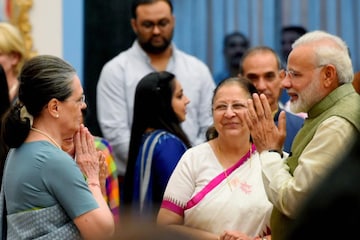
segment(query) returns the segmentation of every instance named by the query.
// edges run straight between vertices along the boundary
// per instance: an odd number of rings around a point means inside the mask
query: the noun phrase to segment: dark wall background
[[[83,2],[85,3],[84,22],[84,91],[87,98],[87,104],[88,106],[85,121],[87,126],[94,135],[102,136],[97,120],[96,113],[96,86],[102,68],[105,63],[122,51],[130,47],[135,36],[131,28],[130,21],[131,16],[130,9],[131,0],[92,0]]]

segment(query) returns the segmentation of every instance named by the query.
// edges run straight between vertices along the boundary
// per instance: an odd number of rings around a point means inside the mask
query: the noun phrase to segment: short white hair
[[[296,40],[292,45],[293,49],[301,45],[313,44],[314,46],[315,61],[318,66],[322,65],[331,64],[335,66],[338,76],[338,80],[340,84],[352,82],[354,76],[352,64],[349,49],[346,43],[340,37],[331,34],[324,31],[316,30],[305,34]]]

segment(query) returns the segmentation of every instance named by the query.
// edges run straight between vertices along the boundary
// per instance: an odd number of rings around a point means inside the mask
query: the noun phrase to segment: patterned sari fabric
[[[105,156],[106,161],[108,168],[108,175],[106,181],[106,194],[104,197],[108,204],[114,216],[115,221],[119,221],[119,207],[120,203],[119,188],[117,173],[115,161],[112,154],[112,149],[108,141],[103,138],[99,137],[94,137],[95,145],[96,149],[103,152]]]
[[[184,216],[184,225],[210,232],[220,234],[225,230],[234,230],[244,232],[250,237],[261,237],[271,233],[269,223],[272,205],[268,200],[263,186],[260,160],[259,155],[255,150],[255,146],[235,164],[231,167],[225,170],[221,167],[208,143],[205,143],[191,149],[186,153],[183,156],[169,181],[168,186],[165,192],[162,207],[174,212],[180,215]]]
[[[8,215],[6,213],[6,207],[3,187],[1,187],[0,198],[0,235],[1,239],[31,239],[42,240],[49,239],[53,240],[72,239],[76,240],[81,238],[80,233],[75,225],[65,212],[60,205],[34,210],[21,212]]]
[[[7,239],[35,239],[39,240],[50,239],[54,240],[71,239],[82,239],[78,230],[73,221],[69,218],[59,204],[54,206],[37,210],[27,211],[9,215],[7,217],[7,222],[8,226],[7,233]]]

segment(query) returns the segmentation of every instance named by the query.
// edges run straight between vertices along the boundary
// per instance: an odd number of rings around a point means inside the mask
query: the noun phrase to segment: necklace
[[[61,146],[49,135],[47,133],[40,130],[36,128],[32,127],[30,129],[48,138],[54,145],[60,149],[61,149]]]

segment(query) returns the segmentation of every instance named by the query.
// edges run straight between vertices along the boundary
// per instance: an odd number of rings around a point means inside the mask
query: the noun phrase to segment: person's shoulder
[[[155,152],[163,154],[170,154],[172,157],[179,158],[187,149],[186,145],[184,144],[182,140],[172,133],[166,132],[160,136],[156,144],[155,148]]]
[[[199,84],[198,83],[196,88],[197,90],[200,86],[202,91],[207,91],[209,86],[211,89],[215,88],[215,83],[209,67],[201,60],[194,56],[184,52],[180,50],[175,50],[174,55],[175,63],[177,70],[180,81],[193,81],[193,79],[197,79],[197,82],[203,83],[205,87],[204,87]],[[186,77],[187,75],[187,79],[181,79],[181,77]]]
[[[131,52],[131,48],[129,48],[120,52],[115,56],[110,59],[106,62],[105,61],[104,68],[110,66],[118,64],[126,61],[127,57]]]
[[[22,153],[23,154],[31,155],[36,156],[36,159],[44,164],[44,166],[65,166],[74,165],[74,160],[69,154],[58,148],[54,146],[50,143],[46,141],[35,141],[33,142],[29,142],[22,145],[19,149]]]
[[[289,111],[285,110],[284,110],[286,114],[286,118],[287,120],[289,119],[290,121],[299,122],[303,123],[304,122],[304,118],[297,115]]]
[[[297,131],[302,128],[303,125],[305,120],[304,118],[297,115],[293,113],[286,110],[284,110],[286,115],[286,124],[289,131]]]
[[[182,160],[185,164],[189,164],[190,165],[196,169],[201,166],[204,166],[204,162],[207,166],[213,165],[211,164],[216,164],[217,161],[213,151],[208,141],[194,146],[186,150],[182,156]]]
[[[132,55],[136,55],[137,49],[135,42],[134,42],[132,46],[119,52],[114,56],[105,62],[103,68],[109,68],[115,65],[128,63],[127,62],[129,61],[129,56]]]
[[[162,134],[159,137],[158,141],[158,145],[170,145],[168,144],[177,145],[184,145],[184,144],[180,138],[173,134],[169,132],[160,130],[156,133],[158,134]]]
[[[199,58],[195,56],[185,52],[184,51],[179,49],[175,47],[174,49],[175,49],[174,53],[176,58],[179,59],[181,59],[187,62],[192,65],[198,66],[202,66],[208,68],[208,66]]]
[[[40,154],[40,155],[44,154],[44,156],[50,155],[51,154],[55,154],[60,156],[61,157],[66,154],[65,152],[51,143],[47,141],[43,140],[36,140],[38,141],[26,142],[23,144],[17,149],[23,153]]]
[[[203,142],[205,143],[201,143],[197,145],[193,146],[186,151],[188,155],[189,154],[197,154],[202,153],[209,152],[211,151],[211,147],[209,143],[207,142]]]
[[[179,141],[180,139],[175,135],[169,132],[165,131],[164,131],[162,135],[161,134],[160,139],[164,140],[175,141]]]
[[[131,57],[130,56],[130,49],[128,49],[121,52],[103,64],[99,78],[99,85],[100,87],[103,82],[115,81],[114,80],[121,78],[122,75],[126,69],[132,69],[134,68],[129,68],[129,65],[136,65],[129,59],[135,59]]]

